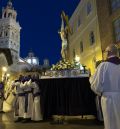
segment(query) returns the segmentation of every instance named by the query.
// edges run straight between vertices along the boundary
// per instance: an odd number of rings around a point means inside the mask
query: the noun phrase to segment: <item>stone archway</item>
[[[8,63],[5,55],[3,54],[5,53],[0,53],[0,81],[2,77],[2,68],[3,66],[8,67]]]
[[[8,63],[6,57],[2,52],[0,55],[0,67],[7,66],[8,66]]]

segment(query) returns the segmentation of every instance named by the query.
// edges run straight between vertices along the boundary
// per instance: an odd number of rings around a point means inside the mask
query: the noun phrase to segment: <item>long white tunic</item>
[[[34,98],[33,105],[32,116],[32,120],[37,121],[43,120],[42,111],[41,113],[40,99],[40,90],[38,85],[34,82],[32,82],[33,92]]]
[[[96,73],[92,76],[90,80],[91,86],[91,88],[96,94],[101,95],[102,95],[101,102],[103,114],[104,119],[105,129],[120,129],[120,65],[118,65],[108,62],[102,62],[98,67]]]
[[[16,98],[17,99],[15,104],[15,117],[16,117],[16,111],[17,111],[17,108],[18,108],[18,117],[22,117],[23,118],[24,115],[24,107],[25,107],[25,104],[24,103],[25,103],[25,100],[23,95],[20,95],[20,94],[24,94],[24,92],[23,89],[21,88],[21,85],[25,85],[22,82],[19,84],[19,81],[18,84],[16,85]],[[18,106],[18,107],[17,107]]]
[[[20,87],[24,90],[24,92],[27,95],[27,100],[25,100],[24,104],[25,106],[24,106],[24,117],[26,119],[26,118],[31,118],[32,115],[32,109],[33,109],[33,95],[32,94],[31,80],[25,82],[25,84],[23,86]],[[27,103],[27,111],[25,111],[25,108],[26,106],[25,103]],[[25,96],[24,96],[24,99],[25,99]],[[27,101],[27,102],[26,102]]]

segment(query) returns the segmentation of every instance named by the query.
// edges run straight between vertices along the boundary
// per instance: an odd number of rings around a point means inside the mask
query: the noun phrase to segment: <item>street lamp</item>
[[[7,77],[10,77],[10,74],[8,72]]]
[[[7,68],[5,67],[3,67],[2,70],[3,72],[7,72]]]
[[[10,76],[10,74],[8,72],[6,75],[6,81],[8,81]]]
[[[77,63],[80,62],[80,57],[77,55],[76,54],[75,60]]]
[[[81,70],[83,70],[84,69],[82,65],[80,63],[80,57],[77,55],[76,54],[75,60],[77,67]]]

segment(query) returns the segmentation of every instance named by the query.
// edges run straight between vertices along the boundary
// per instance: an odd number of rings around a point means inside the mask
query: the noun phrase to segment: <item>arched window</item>
[[[75,59],[76,52],[74,48],[73,51],[73,59]]]
[[[5,32],[5,36],[7,37],[8,36],[8,32],[6,30]]]
[[[119,18],[115,20],[113,24],[114,26],[114,31],[115,41],[118,42],[120,41],[120,18]]]
[[[84,52],[83,51],[83,42],[81,40],[80,45],[80,53]]]
[[[2,37],[2,31],[0,31],[0,37]]]
[[[95,42],[95,38],[94,33],[95,32],[91,31],[89,36],[90,40],[90,45],[93,45]]]
[[[6,11],[4,14],[4,18],[6,18]]]
[[[92,10],[92,5],[89,1],[87,4],[87,15],[89,15]]]
[[[15,16],[13,16],[13,19],[15,19]]]
[[[12,13],[9,13],[8,16],[9,18],[12,17]]]

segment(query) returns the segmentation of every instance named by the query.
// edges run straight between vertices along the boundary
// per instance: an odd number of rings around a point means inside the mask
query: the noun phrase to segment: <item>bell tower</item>
[[[0,48],[6,49],[10,49],[10,50],[12,57],[13,63],[14,63],[18,62],[20,55],[20,32],[21,28],[19,24],[20,23],[16,21],[17,17],[17,13],[12,4],[12,2],[13,1],[9,0],[5,8],[2,9],[2,16],[0,20]]]

